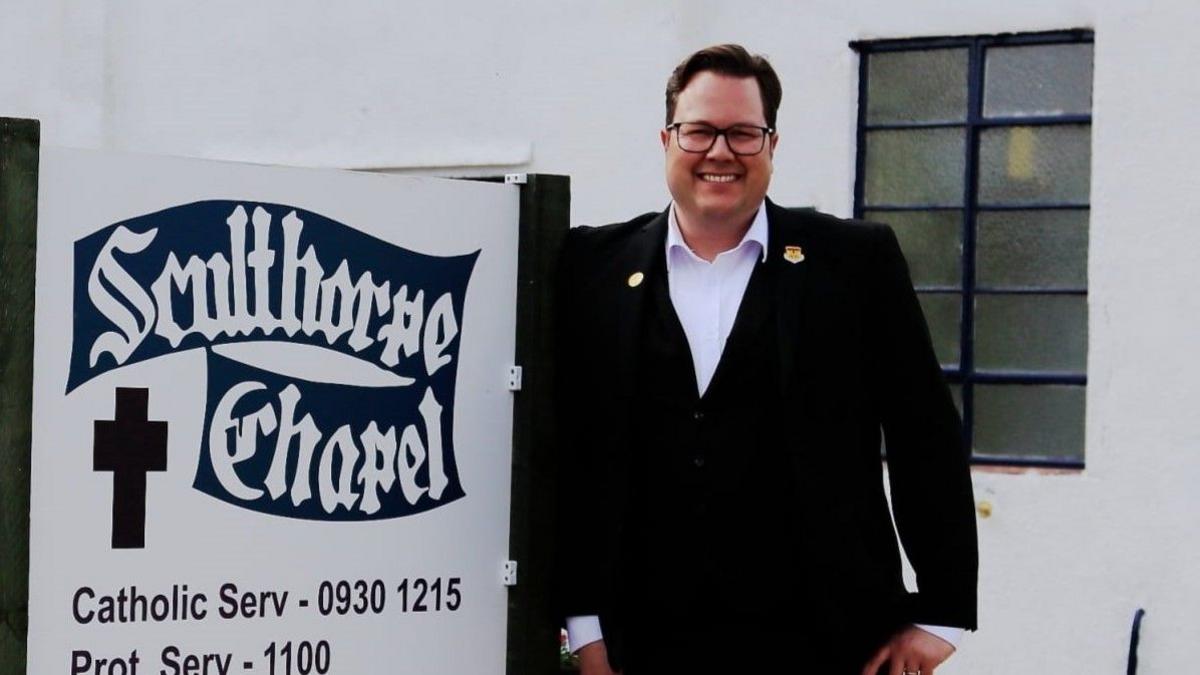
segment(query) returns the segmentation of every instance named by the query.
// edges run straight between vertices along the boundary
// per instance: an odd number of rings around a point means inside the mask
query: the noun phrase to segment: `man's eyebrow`
[[[764,128],[771,128],[765,121],[761,122],[757,122],[739,121],[725,127],[721,127],[705,119],[697,120],[677,120],[671,124],[704,124],[716,128],[729,128],[737,126],[748,126]]]

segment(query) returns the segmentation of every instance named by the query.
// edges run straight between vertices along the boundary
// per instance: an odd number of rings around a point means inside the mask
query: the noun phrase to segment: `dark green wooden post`
[[[25,674],[28,589],[32,372],[36,235],[40,126],[37,120],[0,118],[0,675],[21,675]]]
[[[523,381],[514,401],[512,500],[510,524],[510,555],[518,564],[518,583],[509,592],[508,651],[507,674],[512,675],[549,675],[558,671],[557,645],[560,626],[554,616],[551,593],[552,565],[555,530],[555,462],[552,440],[553,363],[552,358],[552,305],[557,257],[569,225],[570,188],[568,176],[527,174],[520,195],[516,362],[522,367]]]

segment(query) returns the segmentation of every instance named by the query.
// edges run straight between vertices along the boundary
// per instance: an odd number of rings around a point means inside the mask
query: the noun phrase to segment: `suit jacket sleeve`
[[[593,396],[586,384],[586,359],[581,314],[586,311],[582,285],[587,282],[587,273],[583,269],[587,245],[581,242],[589,228],[573,228],[568,233],[560,258],[555,306],[555,421],[558,483],[555,580],[555,604],[560,618],[599,614],[602,608],[605,545],[602,541],[602,467],[582,440],[586,437],[586,412],[594,407]]]
[[[973,498],[967,449],[963,447],[961,423],[931,344],[930,336],[895,235],[889,227],[878,228],[874,260],[878,323],[873,330],[877,343],[881,422],[885,438],[893,514],[900,540],[917,576],[918,592],[910,598],[909,617],[912,622],[975,629],[978,556]]]

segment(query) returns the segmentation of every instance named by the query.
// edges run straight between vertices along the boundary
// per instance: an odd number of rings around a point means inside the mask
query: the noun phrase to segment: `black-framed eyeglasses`
[[[666,126],[668,132],[672,130],[676,132],[679,148],[687,152],[698,153],[706,153],[714,146],[718,137],[724,136],[728,147],[733,154],[743,156],[758,154],[764,149],[766,138],[775,132],[774,128],[750,125],[736,125],[721,129],[705,123],[677,122]]]

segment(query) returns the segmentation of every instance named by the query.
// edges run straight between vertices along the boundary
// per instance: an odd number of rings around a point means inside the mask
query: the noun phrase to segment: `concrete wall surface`
[[[1,0],[0,115],[41,118],[43,143],[272,163],[452,175],[527,172],[567,173],[572,177],[573,223],[611,222],[667,204],[659,142],[665,77],[683,55],[713,42],[736,41],[771,57],[785,85],[772,195],[777,201],[849,215],[852,207],[858,60],[850,40],[1082,28],[1095,30],[1086,469],[1074,472],[976,470],[976,497],[995,506],[990,517],[981,519],[981,629],[939,673],[1122,673],[1134,610],[1146,607],[1139,673],[1172,673],[1195,667],[1200,623],[1200,313],[1200,227],[1200,138],[1195,121],[1200,105],[1199,3],[1192,0],[1019,0],[996,2],[825,0],[734,3],[705,0],[652,1],[394,2],[84,0]]]

